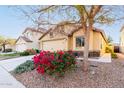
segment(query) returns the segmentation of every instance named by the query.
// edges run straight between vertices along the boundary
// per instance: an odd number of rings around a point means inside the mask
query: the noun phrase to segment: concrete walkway
[[[23,85],[12,76],[9,72],[10,71],[14,70],[17,66],[23,63],[27,60],[31,60],[33,56],[25,56],[27,57],[22,57],[10,59],[0,61],[0,88],[22,88],[26,87]]]
[[[111,54],[110,53],[106,53],[98,59],[98,62],[111,63],[112,62],[111,58]]]
[[[98,62],[111,63],[111,54],[109,53],[105,53],[105,54],[97,59],[91,58],[87,59],[90,61]],[[83,60],[83,58],[77,58],[77,60]]]
[[[120,59],[124,59],[124,54],[120,53],[116,53],[118,58]]]

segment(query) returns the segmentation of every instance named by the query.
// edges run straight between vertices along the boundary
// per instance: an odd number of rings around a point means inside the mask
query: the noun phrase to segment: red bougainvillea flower
[[[45,71],[44,67],[38,66],[37,68],[37,72],[43,75]]]
[[[63,62],[64,61],[60,59],[59,62]]]
[[[39,55],[38,54],[33,57],[34,65],[38,73],[44,75],[42,74],[46,73],[47,70],[49,70],[48,73],[56,74],[57,73],[61,74],[62,73],[57,71],[60,66],[64,64],[65,65],[62,69],[62,71],[66,71],[66,64],[67,66],[67,67],[72,65],[70,64],[74,64],[74,65],[78,62],[75,62],[74,56],[71,56],[73,55],[67,52],[61,51],[53,52],[55,53],[48,51],[41,51]],[[57,64],[53,64],[56,62],[59,62]],[[69,54],[66,54],[67,53]],[[67,56],[64,56],[65,55]]]
[[[61,56],[65,53],[62,51],[57,51],[57,53]]]
[[[44,55],[40,61],[40,64],[50,67],[51,66],[51,62],[49,58],[50,57],[45,56]]]
[[[44,56],[44,52],[42,50],[40,53],[40,57]]]
[[[49,68],[51,66],[51,62],[48,62],[47,65]]]
[[[54,60],[54,54],[51,54],[50,57],[51,60]]]
[[[40,60],[39,59],[39,55],[38,57],[37,55],[33,57],[33,60],[34,64],[38,64]]]
[[[51,51],[46,51],[46,54],[49,54],[50,52]]]
[[[41,64],[46,65],[49,63],[49,58],[47,56],[43,56],[41,60],[40,61]]]
[[[45,70],[44,67],[41,67],[41,74],[44,74]]]
[[[67,62],[67,65],[71,64],[69,63],[71,62]]]

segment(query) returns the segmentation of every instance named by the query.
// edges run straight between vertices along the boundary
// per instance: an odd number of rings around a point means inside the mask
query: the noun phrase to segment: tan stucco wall
[[[100,51],[101,53],[101,55],[105,53],[105,48],[107,44],[105,40],[100,32],[91,31],[90,33],[89,44],[89,51]],[[73,44],[73,48],[72,49],[76,51],[80,51],[84,50],[84,47],[78,48],[76,48],[76,37],[79,36],[83,36],[84,34],[84,33],[81,28],[80,30],[74,33],[73,36],[73,40],[72,38]],[[70,42],[69,44],[71,44]]]
[[[107,45],[107,44],[103,37],[102,36],[101,34],[100,36],[102,44],[101,50],[101,54],[102,56],[105,52],[105,49]]]
[[[68,37],[68,50],[73,50],[73,37]]]
[[[53,35],[55,36],[52,38],[50,38],[49,34],[48,34],[41,39],[40,42],[40,49],[43,49],[43,42],[47,41],[54,40],[54,41],[60,39],[66,39],[65,43],[66,47],[66,50],[80,51],[84,50],[84,47],[78,47],[77,49],[76,44],[76,37],[83,36],[84,36],[84,33],[81,28],[80,30],[76,32],[70,37],[68,37],[59,33]],[[95,32],[91,31],[90,34],[89,45],[90,43],[89,48],[89,50],[92,51],[101,51],[101,54],[105,52],[105,49],[106,43],[100,32]],[[58,46],[59,46],[56,42],[52,42],[54,43]],[[102,44],[102,48],[101,46]]]
[[[101,42],[100,33],[96,32],[94,32],[93,35],[94,35],[93,42],[93,50],[97,51],[101,49]]]
[[[99,51],[100,49],[101,55],[105,53],[105,49],[107,44],[105,40],[101,34],[100,32],[94,32],[93,35],[94,35],[93,42],[93,50],[95,51]]]
[[[73,36],[73,50],[77,51],[81,51],[84,50],[84,47],[76,47],[76,37],[80,36],[84,36],[84,33],[81,28],[80,30],[74,33]],[[93,49],[93,31],[91,31],[90,33],[89,44],[90,42],[89,50],[92,51]]]

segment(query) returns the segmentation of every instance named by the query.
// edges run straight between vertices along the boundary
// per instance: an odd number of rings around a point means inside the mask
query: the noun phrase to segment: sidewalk
[[[24,86],[19,82],[9,73],[3,68],[0,66],[0,88],[25,88],[25,86]]]

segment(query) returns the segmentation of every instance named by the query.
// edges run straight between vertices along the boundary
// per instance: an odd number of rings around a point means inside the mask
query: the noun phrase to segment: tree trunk
[[[3,44],[3,52],[5,52],[6,46],[5,48],[5,44]]]
[[[86,26],[85,27],[84,31],[85,35],[84,48],[84,58],[83,67],[83,71],[86,71],[84,72],[88,71],[89,65],[88,59],[89,51],[89,44],[90,32]]]
[[[89,52],[89,45],[90,37],[90,33],[93,29],[92,25],[93,27],[93,21],[92,16],[89,20],[89,24],[87,28],[86,24],[85,27],[84,32],[85,30],[84,34],[85,32],[85,38],[84,51],[84,56],[83,69],[84,71],[88,71],[89,67],[89,63],[90,64],[88,60]]]

